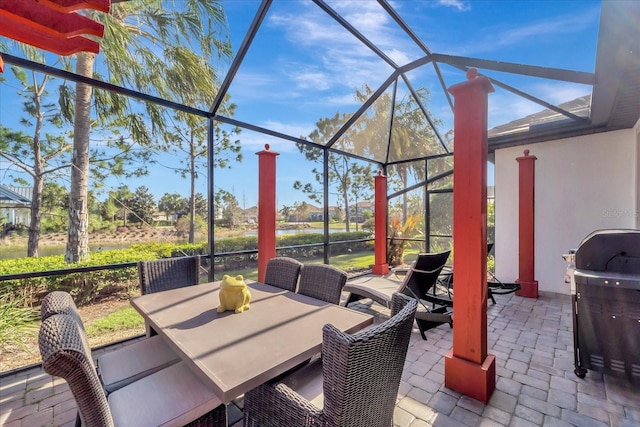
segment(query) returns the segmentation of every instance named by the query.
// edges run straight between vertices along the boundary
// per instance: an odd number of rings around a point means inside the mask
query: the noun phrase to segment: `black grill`
[[[575,372],[580,378],[584,377],[588,369],[615,376],[628,378],[631,382],[640,383],[640,230],[601,230],[592,233],[582,241],[575,254],[575,294],[573,294]]]

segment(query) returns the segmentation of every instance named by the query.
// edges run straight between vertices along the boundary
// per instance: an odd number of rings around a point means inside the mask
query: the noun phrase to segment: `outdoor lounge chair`
[[[277,257],[269,260],[266,269],[264,282],[269,285],[278,287],[292,292],[296,292],[300,271],[302,267],[302,263],[292,258],[286,257]]]
[[[437,279],[448,258],[450,250],[438,253],[421,253],[411,265],[401,283],[384,277],[374,276],[364,276],[348,281],[343,290],[349,293],[345,306],[364,298],[369,298],[376,302],[390,308],[393,293],[399,292],[420,300],[419,308],[415,316],[422,338],[426,340],[425,331],[445,323],[453,326],[452,309],[453,301],[445,295],[441,295],[436,292]]]
[[[383,323],[350,335],[342,332],[329,324],[323,327],[322,357],[275,381],[266,383],[246,393],[244,402],[245,426],[253,427],[262,426],[348,426],[352,427],[393,426],[393,413],[412,329],[413,319],[417,304],[417,300],[398,294],[392,298],[392,317]]]
[[[133,382],[179,362],[180,358],[170,347],[165,344],[159,336],[155,335],[123,346],[114,351],[106,352],[96,358],[96,369],[105,392],[110,393]],[[42,322],[55,314],[65,314],[74,319],[84,331],[84,324],[78,312],[77,307],[69,293],[61,291],[54,291],[44,297],[41,307],[41,316]]]
[[[343,288],[347,279],[347,273],[342,270],[330,265],[322,264],[305,264],[301,270],[298,289],[298,293],[331,303],[339,305]]]
[[[205,386],[182,361],[134,382],[107,395],[103,389],[93,362],[86,334],[74,318],[65,314],[55,314],[43,321],[39,333],[39,344],[43,369],[48,373],[66,380],[78,406],[80,424],[87,426],[180,426],[195,422],[199,425],[226,426],[226,409],[210,388]]]
[[[520,289],[520,285],[517,283],[502,283],[494,274],[487,270],[488,299],[492,300],[492,304],[497,304],[494,295],[502,295],[515,292]],[[449,297],[453,299],[453,286],[454,282],[453,267],[447,264],[443,269],[438,279],[438,283],[444,288],[446,288]],[[488,257],[494,245],[493,243],[488,243],[487,248],[487,255]]]
[[[143,295],[166,290],[195,285],[199,284],[200,270],[200,256],[183,257],[169,258],[138,262],[138,268],[141,291]]]

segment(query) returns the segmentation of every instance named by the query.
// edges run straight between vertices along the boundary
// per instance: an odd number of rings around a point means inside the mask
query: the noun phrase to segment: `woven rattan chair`
[[[266,269],[264,282],[269,285],[278,287],[295,293],[297,287],[299,274],[303,264],[293,258],[285,257],[277,257],[269,260]]]
[[[88,426],[126,426],[193,425],[226,426],[226,410],[217,397],[189,369],[183,361],[139,380],[113,392],[107,396],[102,387],[92,359],[86,335],[80,326],[70,315],[57,314],[51,316],[42,322],[39,335],[39,346],[44,370],[48,373],[66,380],[77,403],[81,424]]]
[[[322,264],[306,264],[302,269],[300,275],[300,280],[298,288],[298,293],[331,303],[339,305],[342,291],[347,279],[347,273],[333,266]]]
[[[188,286],[199,284],[200,268],[200,256],[190,256],[188,257],[169,258],[147,261],[142,261],[138,263],[138,268],[141,291],[143,295]]]
[[[148,338],[125,345],[113,351],[106,352],[97,357],[95,361],[101,383],[106,392],[110,393],[160,370],[168,367],[180,361],[179,356],[156,335]],[[41,317],[43,321],[56,314],[64,314],[73,318],[84,331],[84,324],[78,312],[77,307],[69,293],[60,291],[55,291],[46,295],[43,299],[41,307]]]
[[[322,358],[315,360],[278,381],[264,384],[245,394],[244,412],[245,416],[245,426],[316,426],[349,427],[393,426],[393,414],[411,332],[417,301],[398,294],[392,304],[394,315],[384,323],[351,335],[343,333],[331,325],[326,325],[323,330]],[[404,308],[397,310],[404,304]]]

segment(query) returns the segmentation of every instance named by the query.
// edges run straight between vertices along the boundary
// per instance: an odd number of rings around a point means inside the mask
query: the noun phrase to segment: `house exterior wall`
[[[634,129],[630,129],[496,150],[495,157],[495,239],[496,275],[502,281],[511,282],[518,278],[518,163],[515,159],[523,155],[525,148],[537,157],[535,175],[535,278],[539,283],[539,290],[566,294],[570,293],[569,285],[564,283],[566,265],[561,255],[578,246],[581,240],[593,230],[611,228],[638,228],[640,208],[640,144],[638,140],[639,122]]]

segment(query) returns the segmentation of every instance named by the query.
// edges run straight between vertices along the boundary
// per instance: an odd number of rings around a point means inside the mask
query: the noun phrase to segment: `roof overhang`
[[[640,25],[640,2],[622,1],[602,1],[599,32],[596,56],[595,75],[596,79],[588,105],[571,106],[568,111],[583,110],[583,116],[590,118],[587,122],[554,117],[554,112],[549,110],[529,116],[531,120],[521,119],[489,130],[489,150],[493,151],[500,148],[548,141],[635,127],[640,119]],[[545,122],[537,125],[535,123],[542,120]]]

